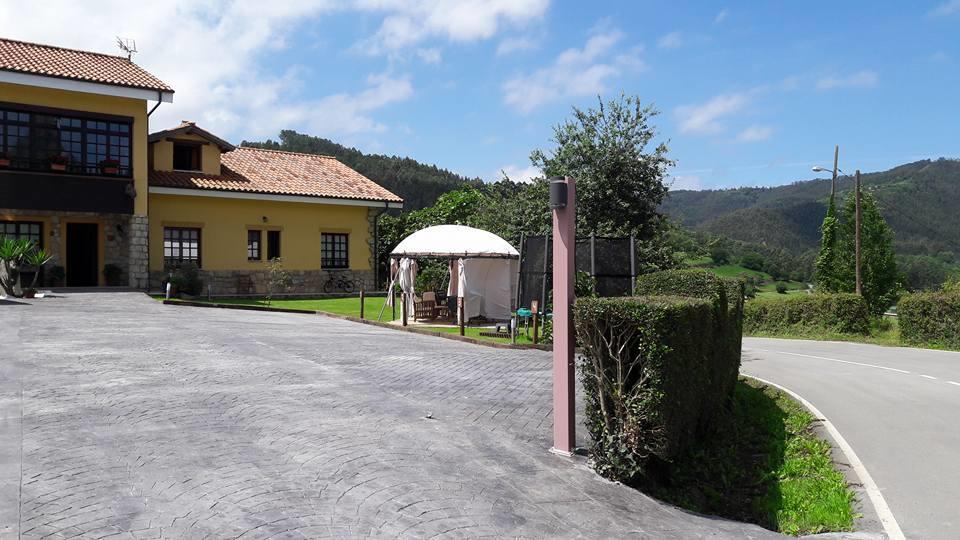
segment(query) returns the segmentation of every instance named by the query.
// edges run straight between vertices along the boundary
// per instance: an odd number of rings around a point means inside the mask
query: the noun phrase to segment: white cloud
[[[693,105],[685,105],[677,107],[674,112],[679,122],[680,133],[688,134],[711,134],[720,132],[723,128],[720,119],[739,111],[749,102],[746,93],[730,93],[716,96],[703,104]]]
[[[508,165],[503,167],[493,175],[493,180],[498,181],[505,176],[515,182],[527,183],[536,178],[543,176],[541,171],[532,165],[524,167],[512,165]]]
[[[417,54],[421,60],[428,64],[436,64],[441,62],[442,58],[440,49],[436,48],[422,48],[417,50]]]
[[[548,0],[357,0],[358,9],[374,12],[385,12],[389,14],[374,35],[359,44],[360,49],[372,54],[391,53],[417,44],[427,39],[439,37],[455,42],[470,42],[490,38],[504,26],[521,26],[542,16],[549,4]]]
[[[819,79],[816,83],[817,90],[828,90],[838,88],[867,88],[876,86],[879,80],[879,76],[876,72],[869,70],[862,70],[844,77],[829,76]]]
[[[365,81],[344,81],[341,90],[325,97],[305,96],[303,80],[310,68],[302,66],[273,67],[271,55],[287,46],[285,39],[301,26],[315,23],[334,10],[344,8],[333,0],[273,1],[267,10],[258,0],[172,0],[145,7],[122,0],[93,0],[86,2],[36,2],[0,4],[0,36],[116,54],[113,34],[135,39],[140,50],[133,60],[172,86],[176,91],[173,104],[162,104],[151,117],[151,129],[162,129],[177,125],[180,119],[193,119],[207,129],[230,140],[275,136],[280,128],[305,129],[327,136],[382,130],[386,128],[372,116],[379,109],[410,97],[414,91],[410,80],[403,76],[374,75]]]
[[[571,48],[561,52],[549,66],[525,75],[520,75],[506,81],[503,86],[504,102],[526,113],[542,105],[567,98],[601,94],[605,89],[605,84],[607,80],[617,75],[624,69],[643,69],[644,65],[638,56],[642,49],[636,48],[631,49],[631,54],[622,54],[609,58],[614,47],[624,36],[620,31],[609,30],[592,35],[582,49]]]
[[[724,8],[715,15],[714,20],[714,24],[720,24],[726,19],[729,14],[728,9]]]
[[[680,48],[683,45],[684,41],[682,34],[678,30],[664,35],[658,40],[657,44],[659,48],[670,49]]]
[[[751,125],[740,132],[737,137],[737,140],[743,142],[755,142],[767,140],[772,136],[774,130],[771,126],[755,125]]]
[[[496,50],[498,57],[516,52],[535,50],[539,46],[537,42],[530,38],[526,37],[510,37],[502,40],[499,44]]]
[[[933,9],[930,13],[930,15],[937,16],[948,16],[960,13],[960,0],[947,0]]]
[[[672,190],[701,190],[702,188],[701,178],[696,175],[678,175],[676,176],[670,176],[670,183],[669,188]]]

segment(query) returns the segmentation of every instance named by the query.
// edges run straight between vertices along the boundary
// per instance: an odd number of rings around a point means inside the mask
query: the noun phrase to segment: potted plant
[[[102,174],[109,175],[115,175],[119,173],[120,162],[116,159],[108,158],[110,159],[105,159],[99,162],[99,166]]]
[[[58,171],[65,171],[68,164],[70,160],[68,156],[60,154],[56,154],[49,157],[49,161],[51,170]]]
[[[9,157],[6,152],[2,151],[0,151],[0,167],[1,167],[5,168],[10,166],[11,162]]]
[[[118,286],[122,285],[123,271],[121,267],[115,264],[106,264],[103,269],[103,273],[105,280],[107,286]]]

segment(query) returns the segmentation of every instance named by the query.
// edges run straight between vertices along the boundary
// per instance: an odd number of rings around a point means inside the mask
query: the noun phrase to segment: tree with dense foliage
[[[872,195],[868,192],[864,192],[861,197],[861,261],[862,292],[872,314],[877,316],[881,315],[896,302],[901,290],[902,279],[897,267],[893,245],[893,232],[882,216]],[[856,206],[855,193],[850,193],[846,199],[838,230],[837,249],[834,269],[830,273],[831,279],[819,283],[821,289],[830,292],[854,292],[856,287],[855,248],[855,210]]]
[[[599,100],[599,107],[582,110],[574,107],[572,118],[555,127],[553,139],[557,146],[552,151],[535,150],[531,155],[531,161],[546,177],[571,176],[577,180],[578,234],[589,234],[623,236],[635,233],[639,239],[653,239],[663,232],[663,218],[658,209],[668,190],[663,180],[668,168],[675,163],[667,157],[667,146],[663,143],[648,149],[656,133],[651,121],[659,113],[651,107],[642,105],[638,97],[622,96],[618,99],[606,102]]]
[[[668,148],[664,142],[648,149],[657,133],[651,121],[659,112],[649,106],[644,106],[638,97],[621,95],[618,99],[605,102],[601,99],[597,108],[573,109],[573,117],[554,127],[555,148],[549,151],[535,150],[531,155],[531,162],[540,169],[545,177],[570,176],[576,179],[577,203],[577,235],[636,236],[638,249],[638,265],[642,272],[673,267],[677,264],[665,239],[666,221],[658,209],[668,190],[663,181],[667,170],[675,162],[667,157]],[[536,189],[546,201],[546,179],[541,179]]]
[[[819,287],[829,291],[840,290],[837,273],[837,231],[839,224],[836,213],[834,197],[831,195],[826,215],[821,226],[821,232],[822,236],[820,248],[815,264],[815,279]]]

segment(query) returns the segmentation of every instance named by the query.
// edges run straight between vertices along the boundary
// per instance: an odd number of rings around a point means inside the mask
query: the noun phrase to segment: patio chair
[[[414,305],[414,320],[432,320],[437,318],[436,294],[431,291],[423,292],[423,299],[415,300]]]

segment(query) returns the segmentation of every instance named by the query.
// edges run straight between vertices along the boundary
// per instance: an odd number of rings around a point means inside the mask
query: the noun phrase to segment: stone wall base
[[[268,270],[218,270],[214,271],[200,270],[204,285],[204,296],[208,291],[212,295],[246,295],[261,296],[266,294],[268,287]],[[372,270],[338,270],[334,271],[314,270],[287,270],[292,279],[292,285],[285,293],[324,293],[324,286],[331,276],[342,276],[354,282],[354,294],[361,289],[370,290],[374,289],[374,275]],[[168,273],[155,271],[150,273],[151,288],[155,290],[163,290]],[[345,292],[341,289],[335,288],[332,292]]]

